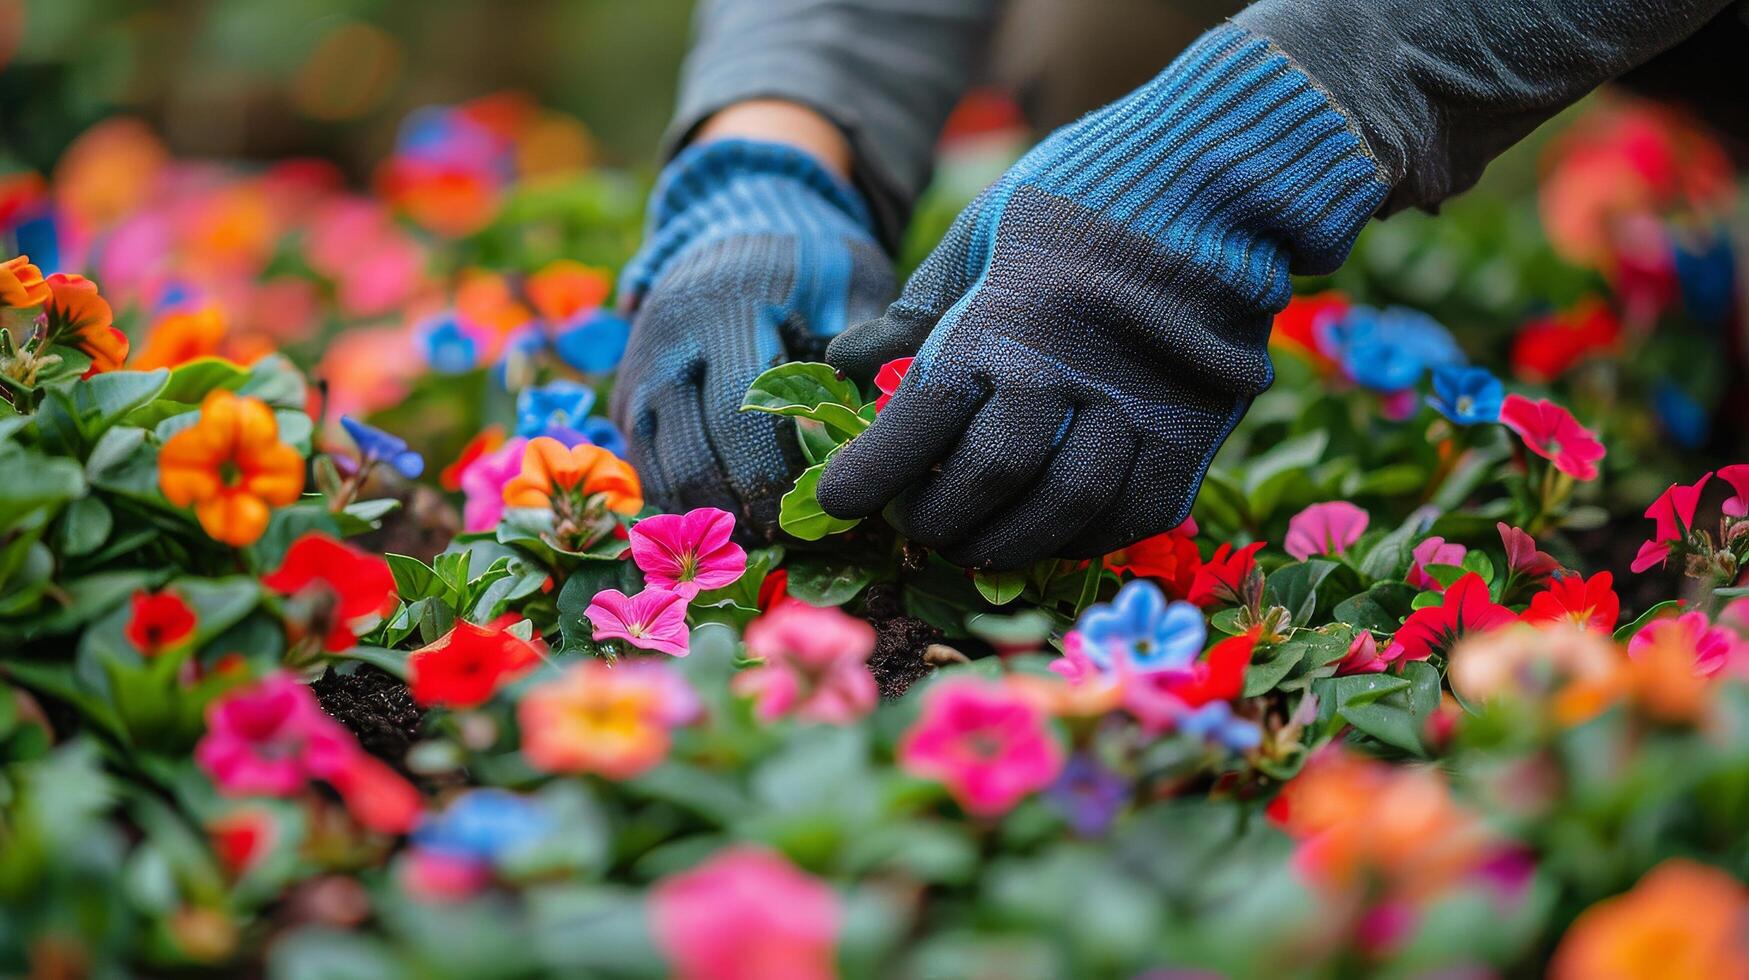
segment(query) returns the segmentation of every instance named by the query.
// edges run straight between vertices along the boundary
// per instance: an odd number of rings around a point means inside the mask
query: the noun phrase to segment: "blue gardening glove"
[[[1273,375],[1266,348],[1271,319],[1290,298],[1289,274],[1330,272],[1344,259],[1362,225],[1385,199],[1389,186],[1348,118],[1290,58],[1266,39],[1229,24],[1204,35],[1157,78],[1131,95],[1052,134],[968,207],[883,317],[855,327],[832,343],[826,358],[844,371],[866,377],[891,358],[917,353],[901,387],[870,428],[833,456],[819,484],[819,503],[835,517],[862,517],[883,509],[902,532],[965,567],[1010,568],[1047,556],[1095,557],[1175,526],[1187,516],[1211,457]]]
[[[818,359],[827,341],[855,320],[877,315],[894,291],[892,264],[872,235],[872,221],[859,195],[801,151],[775,144],[725,139],[688,148],[665,170],[652,197],[649,239],[622,276],[621,293],[633,315],[632,331],[611,400],[610,411],[627,437],[631,461],[642,478],[647,499],[666,511],[713,505],[735,514],[742,530],[769,537],[775,531],[778,505],[803,461],[787,419],[737,411],[751,382],[766,369],[793,359]]]

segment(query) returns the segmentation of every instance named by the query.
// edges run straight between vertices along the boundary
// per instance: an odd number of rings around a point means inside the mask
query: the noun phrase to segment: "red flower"
[[[1339,319],[1348,309],[1350,304],[1346,296],[1338,292],[1331,291],[1303,297],[1294,297],[1274,319],[1270,341],[1291,347],[1321,369],[1334,369],[1337,363],[1326,355],[1318,341],[1319,325]]]
[[[780,568],[769,572],[762,582],[758,590],[757,605],[762,613],[767,613],[788,597],[787,587],[788,577],[787,569]]]
[[[1605,449],[1592,432],[1579,424],[1567,410],[1547,400],[1531,400],[1516,394],[1510,394],[1503,400],[1500,422],[1519,435],[1529,449],[1553,462],[1557,469],[1580,480],[1593,480],[1598,474],[1597,463],[1605,454]]]
[[[240,876],[253,868],[272,847],[277,836],[277,826],[270,811],[253,807],[246,807],[231,812],[213,821],[207,828],[214,852],[223,866],[234,876]]]
[[[1222,602],[1238,604],[1244,601],[1242,593],[1245,581],[1255,567],[1255,554],[1265,546],[1265,542],[1255,542],[1234,551],[1230,544],[1222,544],[1209,559],[1196,570],[1188,596],[1189,601],[1205,609]]]
[[[141,590],[133,594],[131,615],[124,631],[128,641],[145,656],[154,656],[175,647],[191,635],[196,625],[196,617],[191,608],[177,595],[167,591],[154,594]]]
[[[1118,574],[1127,573],[1156,580],[1172,599],[1182,599],[1189,595],[1203,562],[1193,539],[1178,528],[1143,540],[1106,556],[1104,566]]]
[[[412,653],[409,658],[411,696],[421,705],[471,709],[488,701],[506,678],[534,666],[540,656],[530,643],[504,630],[481,627],[459,620],[453,629],[435,642]]]
[[[1703,489],[1713,474],[1709,473],[1692,485],[1673,484],[1649,505],[1643,515],[1656,523],[1654,537],[1643,543],[1631,565],[1632,571],[1639,573],[1662,564],[1670,553],[1672,543],[1681,540],[1693,526],[1696,512]]]
[[[1605,352],[1614,348],[1620,336],[1620,323],[1612,310],[1600,301],[1589,298],[1570,310],[1524,324],[1514,342],[1510,358],[1514,372],[1521,379],[1536,383],[1547,383],[1561,376],[1586,355]]]
[[[1188,707],[1194,708],[1213,701],[1230,701],[1239,697],[1243,689],[1245,672],[1250,662],[1261,628],[1254,627],[1246,633],[1226,638],[1210,649],[1203,660],[1192,663],[1188,677],[1175,680],[1170,691]]]
[[[1620,602],[1612,587],[1612,575],[1605,570],[1587,580],[1577,575],[1563,576],[1552,581],[1548,589],[1534,596],[1528,608],[1521,617],[1525,622],[1537,625],[1568,623],[1607,635],[1612,633],[1619,618]]]
[[[1726,516],[1741,517],[1749,516],[1749,463],[1741,463],[1722,467],[1715,474],[1732,487],[1734,495],[1726,500],[1721,507],[1722,511]]]
[[[1543,579],[1562,568],[1559,562],[1550,555],[1538,549],[1535,539],[1525,531],[1502,522],[1496,522],[1507,560],[1509,572],[1525,576],[1534,581]]]
[[[414,786],[387,764],[361,750],[354,750],[338,770],[326,776],[326,780],[338,793],[351,816],[366,828],[387,834],[407,834],[421,822],[422,798]]]
[[[913,362],[914,357],[904,357],[889,361],[880,368],[875,377],[875,385],[882,394],[876,399],[875,406],[877,412],[885,407],[892,396],[896,393]]]
[[[499,426],[493,425],[486,428],[475,436],[465,445],[456,459],[440,472],[440,485],[447,491],[458,492],[462,490],[461,475],[471,464],[483,456],[493,452],[503,445],[506,439],[503,429]]]
[[[1511,610],[1491,600],[1487,584],[1477,573],[1468,573],[1444,590],[1442,605],[1416,609],[1397,631],[1386,653],[1386,660],[1425,660],[1437,652],[1443,653],[1459,637],[1467,633],[1485,631],[1510,623],[1517,618]]]
[[[310,602],[304,634],[320,633],[326,650],[335,651],[349,649],[356,641],[355,627],[363,620],[388,614],[396,607],[396,587],[389,566],[383,558],[360,551],[322,534],[311,532],[300,537],[288,550],[279,568],[262,578],[262,584],[281,595],[294,596]]]

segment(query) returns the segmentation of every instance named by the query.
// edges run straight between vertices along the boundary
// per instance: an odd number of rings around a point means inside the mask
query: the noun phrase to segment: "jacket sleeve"
[[[1394,187],[1381,214],[1412,206],[1430,209],[1474,184],[1489,161],[1550,117],[1601,84],[1638,65],[1698,30],[1733,0],[1261,0],[1234,17],[1236,23],[1273,40],[1315,78],[1354,119]]]
[[[753,98],[780,98],[809,106],[835,122],[849,137],[856,161],[855,180],[868,198],[889,247],[898,240],[916,197],[928,181],[937,134],[966,85],[992,27],[998,0],[701,0],[696,17],[696,40],[683,68],[678,110],[665,140],[666,155],[677,151],[701,122],[727,105]]]

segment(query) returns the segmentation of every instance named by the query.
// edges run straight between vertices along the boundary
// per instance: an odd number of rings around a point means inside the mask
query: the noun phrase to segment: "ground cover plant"
[[[612,270],[637,242],[638,186],[614,173],[518,174],[537,108],[502,96],[414,115],[368,196],[313,162],[246,170],[174,162],[137,123],[105,122],[77,142],[53,182],[14,174],[0,208],[13,247],[0,271],[0,965],[45,976],[263,970],[274,976],[1132,976],[1160,970],[1244,976],[1552,973],[1560,977],[1749,975],[1749,464],[1730,457],[1728,358],[1716,356],[1738,317],[1727,232],[1736,179],[1702,135],[1642,104],[1594,104],[1549,147],[1539,191],[1373,228],[1339,278],[1303,284],[1272,339],[1278,378],[1216,460],[1188,523],[1096,562],[1049,561],[1007,572],[960,569],[871,521],[831,519],[812,493],[825,458],[865,428],[905,376],[901,359],[864,384],[817,363],[778,365],[751,384],[743,409],[789,417],[809,465],[782,503],[782,539],[754,545],[725,511],[655,512],[601,408],[629,329],[612,305]]]

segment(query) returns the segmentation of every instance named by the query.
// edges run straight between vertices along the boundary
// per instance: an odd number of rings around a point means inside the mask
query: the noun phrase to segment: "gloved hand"
[[[1053,133],[968,207],[883,317],[851,329],[831,344],[826,359],[846,372],[866,377],[887,360],[917,352],[904,383],[870,428],[833,456],[819,484],[819,503],[835,517],[863,517],[883,509],[901,532],[964,566],[1008,569],[1045,556],[1094,557],[1175,526],[1187,516],[1211,457],[1273,374],[1266,348],[1271,319],[1290,297],[1289,273],[1325,273],[1338,266],[1390,188],[1361,137],[1323,90],[1268,40],[1229,24],[1204,35],[1157,78],[1129,96]]]
[[[859,195],[800,150],[772,143],[724,139],[693,146],[679,154],[662,176],[651,201],[650,238],[622,275],[621,294],[634,322],[609,408],[627,437],[631,460],[644,482],[646,498],[666,511],[713,505],[736,515],[740,529],[768,536],[775,531],[778,504],[803,462],[787,419],[737,411],[751,382],[767,368],[793,359],[818,359],[827,340],[853,321],[878,314],[895,289],[891,263],[872,235],[870,217]]]

